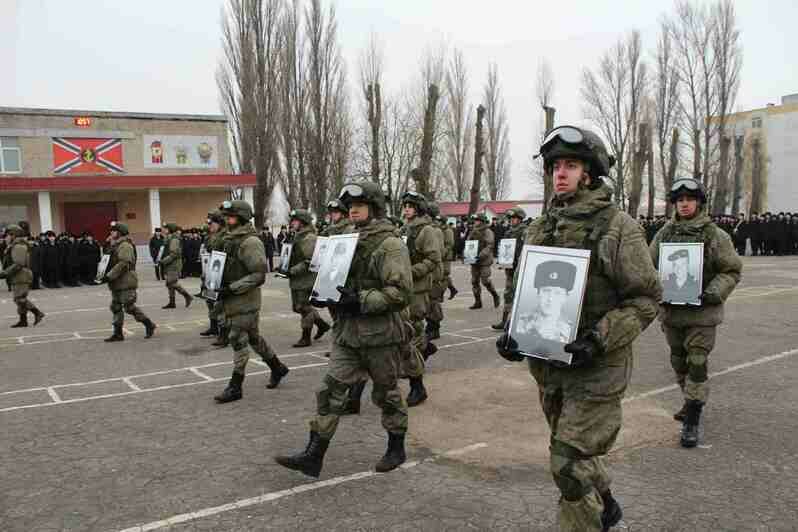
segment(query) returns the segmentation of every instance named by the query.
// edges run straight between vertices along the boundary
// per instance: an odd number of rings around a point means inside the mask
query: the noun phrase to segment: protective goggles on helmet
[[[336,200],[331,200],[326,206],[328,210],[335,210],[344,208],[340,201]]]
[[[541,145],[541,152],[549,145],[553,142],[558,139],[566,144],[575,145],[585,142],[585,138],[580,129],[570,126],[561,126],[553,129],[546,135]]]
[[[297,212],[296,210],[292,210],[289,214],[289,217],[293,218],[297,216]]]
[[[232,208],[232,202],[228,200],[225,201],[221,203],[220,209],[224,209],[228,210]]]
[[[671,188],[671,192],[674,193],[684,188],[690,191],[698,191],[700,188],[700,184],[696,180],[688,178],[683,178],[681,179],[677,179],[673,184]]]
[[[402,199],[406,198],[421,199],[423,198],[423,195],[419,193],[412,191],[407,191],[403,194]]]
[[[363,187],[357,184],[348,184],[343,187],[339,195],[339,199],[343,200],[347,198],[362,198],[365,194]]]

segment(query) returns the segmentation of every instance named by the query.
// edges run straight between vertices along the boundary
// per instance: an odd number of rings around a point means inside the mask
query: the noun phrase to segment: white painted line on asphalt
[[[51,316],[55,315],[77,313],[104,311],[108,312],[109,310],[107,306],[103,307],[89,308],[79,308],[75,309],[63,310],[47,311],[47,316]],[[137,304],[138,307],[150,307],[159,306],[159,304]],[[3,316],[2,319],[9,319],[17,317],[16,315],[12,315],[8,316]],[[40,299],[32,300],[35,301],[44,302]],[[0,301],[0,303],[5,303],[5,301]]]
[[[79,332],[74,332],[73,335],[75,339],[83,339]]]
[[[123,377],[125,378],[120,379],[132,389],[132,390],[137,391],[142,391],[142,389],[137,385],[128,377]]]
[[[208,375],[199,371],[196,367],[193,367],[189,368],[189,371],[202,378],[207,381],[213,381],[214,379]]]
[[[365,471],[300,485],[293,488],[267,493],[259,496],[242,499],[229,503],[182,514],[175,515],[169,518],[127,528],[119,532],[146,532],[161,529],[231,511],[238,510],[295,495],[358,480],[386,475],[371,471]],[[433,462],[441,458],[459,456],[482,449],[489,445],[482,442],[444,452],[424,459],[403,464],[400,469],[409,469],[424,464]]]
[[[480,338],[469,336],[452,333],[448,333],[444,332],[445,333],[441,333],[441,335],[450,336],[472,340],[480,340]]]
[[[48,387],[46,390],[48,394],[55,404],[56,403],[60,403],[63,401],[52,387]]]

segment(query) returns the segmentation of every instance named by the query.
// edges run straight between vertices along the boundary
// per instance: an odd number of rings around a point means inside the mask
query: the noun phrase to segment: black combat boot
[[[289,373],[289,369],[275,356],[270,359],[265,361],[270,369],[271,373],[269,381],[266,385],[266,388],[273,389],[277,387],[282,379]]]
[[[103,340],[106,342],[114,342],[123,341],[124,339],[121,323],[120,325],[114,324],[113,327],[113,334],[109,337]]]
[[[427,322],[425,331],[427,336],[428,340],[434,340],[440,338],[440,322],[433,321],[428,319]]]
[[[214,397],[214,400],[220,403],[225,403],[239,400],[243,397],[242,390],[242,385],[244,378],[244,374],[241,373],[233,372],[230,380],[227,386],[222,393]]]
[[[623,515],[622,510],[619,504],[612,495],[611,490],[608,489],[606,492],[600,494],[604,505],[601,517],[602,528],[602,532],[608,532],[612,526],[618,525]]]
[[[229,344],[229,328],[225,326],[221,326],[219,329],[219,336],[217,340],[211,344],[212,346],[219,347],[227,347]]]
[[[312,328],[308,329],[302,329],[302,335],[301,339],[296,342],[293,346],[294,348],[298,348],[311,346],[311,336]]]
[[[45,313],[44,313],[38,309],[35,309],[31,312],[33,312],[35,320],[33,325],[35,326],[39,324],[45,316]]]
[[[406,400],[408,407],[413,407],[418,405],[425,401],[428,397],[426,390],[423,383],[423,377],[409,377],[410,387],[410,391]]]
[[[11,328],[13,328],[28,327],[27,314],[27,312],[23,313],[25,314],[21,314],[20,313],[18,322],[12,325]]]
[[[365,379],[352,385],[349,390],[347,402],[341,414],[342,415],[359,415],[361,406],[361,397],[366,384]]]
[[[469,307],[470,310],[481,309],[482,307],[481,295],[475,295],[475,301],[473,305]]]
[[[164,309],[175,309],[176,307],[174,294],[170,294],[169,302],[161,308]]]
[[[214,319],[210,319],[209,325],[208,329],[200,333],[200,336],[205,337],[218,336],[219,332],[218,320]]]
[[[143,324],[145,328],[145,338],[148,339],[152,337],[157,326],[148,318],[144,320]]]
[[[509,317],[509,311],[504,310],[503,313],[501,321],[498,323],[491,325],[491,328],[495,330],[504,330],[506,326],[508,317]]]
[[[331,326],[325,321],[321,318],[318,318],[315,322],[316,328],[317,326],[317,331],[313,338],[315,340],[319,340],[330,330]]]
[[[388,432],[388,445],[386,453],[376,465],[374,470],[379,473],[385,473],[397,468],[406,461],[406,456],[404,444],[405,437],[405,433],[396,433]]]
[[[694,400],[687,400],[687,408],[680,439],[681,446],[685,448],[693,448],[697,446],[699,438],[699,426],[701,413],[704,403]]]
[[[456,295],[457,295],[458,291],[452,284],[451,286],[449,286],[450,295],[449,296],[449,300],[453,299]]]
[[[188,308],[191,304],[194,298],[187,292],[185,290],[181,291],[185,301],[185,307]]]
[[[675,413],[673,417],[675,421],[683,422],[685,418],[687,411],[687,402],[686,400],[680,410]]]
[[[498,293],[495,289],[495,288],[491,287],[489,291],[493,299],[494,304],[494,308],[498,308],[500,306],[501,300],[500,302],[500,297]]]
[[[423,354],[423,359],[424,357],[425,362],[433,355],[438,351],[438,349],[436,345],[430,342],[427,342],[427,345]]]
[[[323,459],[327,451],[330,441],[321,438],[317,432],[311,430],[309,441],[304,451],[294,455],[277,456],[274,458],[276,462],[284,467],[301,472],[306,475],[316,478],[319,477],[323,464]]]

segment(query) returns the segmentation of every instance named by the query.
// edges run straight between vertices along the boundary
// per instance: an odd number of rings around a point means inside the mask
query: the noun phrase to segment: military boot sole
[[[397,468],[403,464],[406,460],[406,456],[404,452],[400,454],[396,454],[386,455],[377,463],[375,467],[375,471],[379,473],[386,473],[391,471]]]
[[[222,404],[239,400],[243,399],[243,394],[240,392],[233,392],[229,393],[225,390],[222,394],[215,396],[214,399],[217,403]]]
[[[291,346],[294,348],[297,348],[308,347],[312,345],[310,341],[304,342],[306,341],[299,341]]]
[[[412,393],[408,395],[406,402],[408,407],[414,407],[419,405],[426,401],[428,397],[427,391],[423,391],[415,394]]]
[[[504,330],[506,326],[506,324],[502,322],[500,323],[499,323],[491,325],[491,328],[494,330]]]
[[[290,370],[286,366],[282,365],[276,372],[274,370],[271,374],[270,379],[266,386],[267,389],[272,389],[277,388],[283,378],[288,374]]]
[[[28,327],[28,324],[26,323],[17,323],[9,327],[12,328],[17,328]]]
[[[275,462],[282,466],[292,470],[298,471],[306,475],[317,479],[320,475],[322,467],[322,463],[315,463],[299,462],[292,457],[282,456],[278,456],[274,458]]]
[[[103,340],[105,341],[103,342],[119,342],[124,341],[124,337],[112,336]]]
[[[34,323],[33,325],[35,326],[39,324],[45,316],[45,314],[40,312],[39,314],[35,316]]]
[[[168,304],[160,308],[164,309],[175,309],[177,308],[175,304]]]

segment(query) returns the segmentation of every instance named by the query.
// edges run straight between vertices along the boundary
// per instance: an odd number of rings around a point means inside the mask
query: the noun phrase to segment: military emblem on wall
[[[57,138],[52,138],[53,154],[53,173],[57,175],[74,174],[93,174],[124,173],[121,139],[71,138]]]
[[[701,305],[704,243],[661,243],[659,251],[659,263],[658,268],[663,291],[663,302],[674,304]]]
[[[524,246],[521,252],[518,278],[510,321],[509,338],[517,345],[516,349],[528,356],[571,363],[571,354],[564,352],[564,346],[575,339],[580,321],[583,300],[589,266],[590,250],[557,248],[538,246]]]
[[[145,168],[158,168],[209,169],[218,168],[218,138],[213,136],[174,135],[142,135],[143,161]]]

